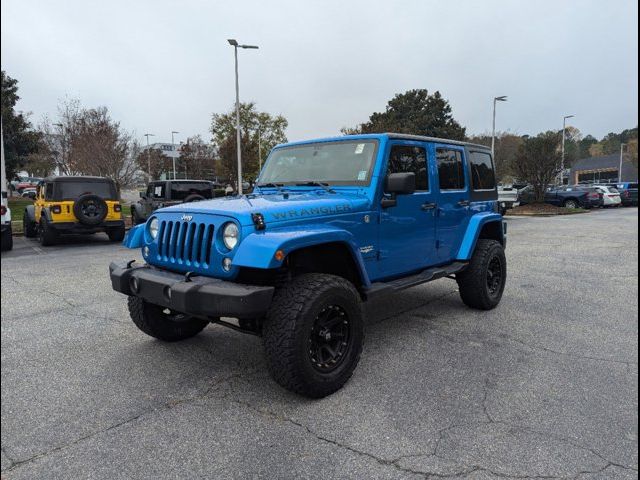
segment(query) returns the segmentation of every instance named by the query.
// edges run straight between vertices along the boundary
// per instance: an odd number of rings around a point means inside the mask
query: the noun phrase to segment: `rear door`
[[[437,199],[438,207],[436,243],[437,249],[437,255],[439,263],[445,263],[454,259],[462,242],[463,237],[466,231],[470,215],[470,197],[468,171],[466,164],[465,151],[463,146],[440,144],[433,144],[434,157],[436,161],[438,185],[438,195]]]

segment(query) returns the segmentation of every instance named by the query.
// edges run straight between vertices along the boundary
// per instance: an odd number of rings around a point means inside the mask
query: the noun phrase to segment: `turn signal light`
[[[283,260],[285,256],[283,251],[281,250],[277,250],[274,256],[277,261],[281,261]]]
[[[1,205],[0,208],[0,213],[1,215],[5,215],[7,213],[7,209],[5,205]]]

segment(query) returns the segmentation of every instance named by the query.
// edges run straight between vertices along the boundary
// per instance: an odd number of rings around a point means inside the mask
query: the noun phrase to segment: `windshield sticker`
[[[358,181],[362,181],[366,180],[367,172],[366,170],[362,170],[361,172],[360,170],[357,177]]]
[[[363,143],[361,143],[356,145],[355,154],[362,154],[364,150],[365,144]]]

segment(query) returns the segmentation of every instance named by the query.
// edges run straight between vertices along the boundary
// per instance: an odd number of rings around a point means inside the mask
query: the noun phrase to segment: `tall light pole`
[[[61,132],[60,147],[61,152],[58,153],[57,158],[57,164],[54,173],[56,175],[60,175],[60,167],[63,162],[66,162],[65,147],[64,129],[66,129],[62,123],[56,123],[52,125],[59,127]]]
[[[259,150],[258,154],[259,158],[259,170],[258,175],[261,171],[262,167],[261,148],[261,129],[262,128],[258,127],[258,146]]]
[[[149,138],[150,136],[154,136],[156,135],[149,133],[147,133],[143,135],[146,137],[147,145],[147,151],[148,169],[148,173],[149,181],[151,181],[151,168],[150,157]]]
[[[492,135],[492,139],[491,148],[492,158],[495,157],[495,141],[496,119],[496,105],[498,101],[507,101],[507,96],[500,96],[498,97],[494,97],[493,102],[493,112]],[[494,161],[495,163],[495,158]]]
[[[228,39],[229,44],[234,47],[235,69],[236,108],[236,126],[237,148],[238,190],[238,194],[242,196],[242,176],[241,153],[241,141],[240,118],[239,84],[238,73],[238,48],[249,49],[258,49],[259,46],[238,44],[238,42],[234,39]]]
[[[565,159],[565,138],[566,124],[566,120],[575,116],[576,115],[567,115],[563,117],[562,141],[561,164],[560,181],[560,185],[564,185],[564,179]]]
[[[620,155],[619,168],[618,183],[622,183],[622,177],[623,161],[624,147],[628,144],[622,143],[621,142]]]
[[[176,164],[175,153],[172,155],[173,173],[173,178],[175,181],[176,177]],[[172,131],[171,133],[172,139],[172,148],[174,152],[175,152],[175,147],[174,136],[175,134],[179,134],[180,133],[176,131]]]

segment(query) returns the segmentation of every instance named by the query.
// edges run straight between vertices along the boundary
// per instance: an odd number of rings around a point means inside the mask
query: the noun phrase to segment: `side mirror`
[[[386,197],[382,199],[382,207],[385,208],[391,207],[397,205],[396,195],[403,195],[415,193],[415,187],[416,183],[415,178],[415,173],[411,172],[404,172],[400,173],[393,173],[388,175],[385,181],[385,193],[390,194],[390,198]]]
[[[146,199],[146,192],[139,192],[139,195],[141,199]]]

